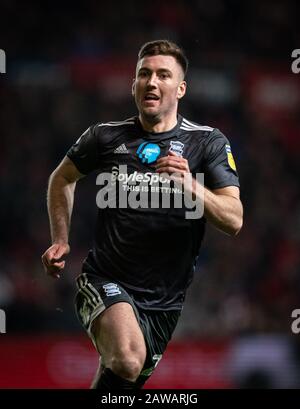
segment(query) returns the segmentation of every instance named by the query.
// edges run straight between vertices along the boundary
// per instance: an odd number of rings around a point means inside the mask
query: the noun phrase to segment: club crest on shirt
[[[169,151],[173,152],[174,153],[181,157],[183,156],[184,143],[177,141],[170,141],[170,146]]]
[[[227,155],[228,163],[231,168],[235,171],[236,171],[236,165],[232,154],[230,145],[226,144],[225,147]]]

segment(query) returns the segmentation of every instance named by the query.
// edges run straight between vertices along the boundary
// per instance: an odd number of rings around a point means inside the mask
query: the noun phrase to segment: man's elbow
[[[51,174],[48,181],[49,186],[52,185],[63,185],[63,186],[67,185],[71,185],[76,184],[76,180],[69,178],[58,166]]]
[[[241,202],[239,202],[239,206],[236,210],[234,216],[232,220],[231,226],[231,230],[229,234],[232,236],[237,236],[242,228],[243,224],[243,206]]]
[[[237,236],[242,228],[243,224],[243,219],[241,216],[240,218],[236,218],[232,223],[228,232],[227,233],[231,236]]]
[[[48,187],[50,188],[58,186],[63,186],[67,184],[68,182],[64,177],[64,176],[60,174],[60,173],[56,168],[51,174],[48,180]]]

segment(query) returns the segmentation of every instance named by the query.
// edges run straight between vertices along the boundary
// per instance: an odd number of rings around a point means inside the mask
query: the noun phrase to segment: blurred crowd
[[[189,290],[181,322],[176,333],[178,337],[222,338],[247,333],[291,333],[292,311],[300,306],[300,198],[299,191],[300,169],[300,76],[291,72],[291,51],[300,47],[300,37],[297,25],[296,1],[259,1],[243,2],[219,0],[204,1],[100,2],[95,0],[72,5],[47,3],[3,1],[1,14],[7,18],[0,26],[0,47],[7,53],[7,73],[0,76],[1,111],[0,188],[1,199],[0,306],[7,313],[7,332],[76,331],[80,329],[73,310],[74,278],[80,272],[81,264],[92,242],[97,209],[95,202],[96,187],[94,174],[78,183],[71,232],[71,250],[63,279],[56,281],[45,276],[40,258],[50,242],[46,203],[46,188],[50,173],[85,129],[93,123],[124,119],[136,113],[130,90],[138,50],[144,42],[159,38],[169,38],[185,48],[191,66],[188,78],[188,93],[179,111],[192,121],[218,128],[229,138],[239,172],[245,216],[243,229],[237,238],[227,237],[209,226],[197,265],[194,282]]]

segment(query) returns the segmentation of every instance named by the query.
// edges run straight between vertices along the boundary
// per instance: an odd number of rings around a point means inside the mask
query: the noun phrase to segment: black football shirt
[[[194,267],[205,231],[205,218],[186,219],[184,209],[173,207],[143,208],[119,207],[118,205],[113,207],[99,208],[94,244],[83,264],[83,271],[100,275],[117,282],[126,289],[140,308],[158,310],[177,310],[182,308],[186,290],[193,277]],[[204,173],[204,185],[211,190],[228,186],[239,186],[238,176],[228,139],[218,129],[200,125],[178,115],[177,125],[170,131],[158,133],[148,132],[143,129],[137,116],[120,122],[99,123],[90,127],[69,150],[67,154],[80,172],[86,174],[96,170],[100,174],[112,174],[116,179],[121,165],[126,167],[128,178],[132,178],[137,186],[144,180],[151,185],[157,159],[167,155],[170,150],[187,159],[192,173]]]

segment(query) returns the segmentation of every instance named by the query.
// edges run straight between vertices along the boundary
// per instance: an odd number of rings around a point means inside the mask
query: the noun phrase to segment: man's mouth
[[[144,101],[156,101],[160,99],[159,96],[158,96],[155,94],[151,93],[147,93],[144,97]]]

